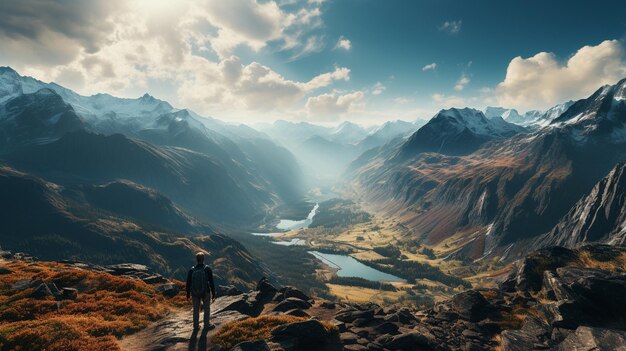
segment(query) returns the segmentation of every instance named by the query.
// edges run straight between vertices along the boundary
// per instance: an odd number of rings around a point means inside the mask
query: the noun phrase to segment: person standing
[[[196,265],[189,270],[187,277],[186,285],[187,301],[191,296],[193,307],[193,324],[194,330],[199,330],[199,318],[200,306],[203,305],[203,321],[205,329],[212,329],[214,326],[210,322],[210,303],[215,300],[216,296],[214,284],[213,275],[211,268],[204,264],[205,254],[199,251],[196,255]]]

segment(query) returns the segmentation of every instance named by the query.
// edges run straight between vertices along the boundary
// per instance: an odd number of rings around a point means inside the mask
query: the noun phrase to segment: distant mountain
[[[462,109],[454,109],[442,110],[438,113],[425,125],[412,135],[402,147],[398,154],[402,157],[409,157],[422,152],[434,152],[451,155],[462,155],[471,153],[490,140],[506,138],[516,134],[526,132],[524,128],[505,121],[500,117],[496,117],[489,119],[480,111],[468,108]]]
[[[502,117],[505,121],[527,127],[533,129],[541,128],[547,126],[549,123],[560,115],[574,103],[573,101],[567,101],[567,102],[556,105],[546,111],[532,110],[527,112],[522,115],[515,109],[507,109],[500,107],[487,107],[484,112],[487,118]]]
[[[626,245],[626,205],[626,164],[620,163],[611,170],[607,176],[599,181],[593,188],[590,193],[576,203],[572,208],[556,225],[550,232],[542,236],[533,244],[537,247],[544,247],[556,245],[573,248],[581,243],[590,242],[605,242],[616,245]]]
[[[115,183],[96,188],[64,187],[6,167],[0,167],[0,220],[2,224],[2,248],[14,251],[24,251],[44,260],[74,259],[103,264],[130,262],[150,265],[162,274],[183,279],[195,252],[203,249],[207,252],[219,282],[249,287],[261,276],[268,274],[255,259],[237,242],[223,235],[212,232],[210,228],[198,225],[172,206],[171,202],[153,190],[126,183]],[[184,222],[196,228],[202,236],[182,237],[171,233],[159,226],[159,222],[167,226],[178,226]]]
[[[231,182],[236,185],[223,187],[207,178],[202,185],[213,189],[203,189],[199,193],[218,193],[223,189],[238,188],[233,194],[235,198],[252,200],[251,203],[230,206],[226,200],[221,217],[220,210],[208,217],[206,203],[222,201],[219,196],[206,200],[197,199],[191,202],[196,214],[206,220],[244,220],[247,224],[261,217],[260,213],[283,202],[289,202],[302,198],[304,191],[303,174],[292,154],[287,150],[271,142],[268,136],[242,125],[233,125],[209,118],[204,118],[190,111],[175,109],[168,103],[146,94],[138,99],[123,99],[104,94],[83,96],[54,83],[45,83],[29,77],[21,76],[7,66],[0,69],[0,155],[12,153],[11,159],[14,164],[28,164],[27,160],[19,160],[20,149],[53,142],[70,132],[84,130],[105,135],[121,134],[133,139],[148,142],[143,144],[152,150],[153,155],[167,155],[170,151],[180,155],[185,152],[171,147],[181,148],[204,155],[216,172],[221,168],[219,179]],[[151,182],[141,184],[156,188],[170,195],[178,191],[171,188],[160,188],[163,184],[154,181],[158,176],[145,176]],[[109,176],[106,181],[124,177],[110,169],[105,171]],[[186,208],[191,203],[179,203],[184,196],[173,194],[172,199]],[[200,156],[187,153],[186,159],[203,160]],[[77,151],[70,148],[67,153],[70,160]],[[111,138],[107,142],[124,141],[120,138]],[[50,171],[39,167],[37,172]],[[199,165],[183,164],[193,168]],[[82,181],[95,181],[94,177]],[[272,155],[270,163],[267,156]],[[138,160],[139,164],[147,159]],[[138,181],[136,177],[130,180]]]
[[[402,138],[407,137],[415,132],[419,128],[419,124],[397,120],[395,121],[389,121],[371,131],[367,136],[360,141],[357,145],[362,151],[381,146],[396,138]]]
[[[257,188],[254,183],[236,182],[222,165],[206,155],[181,148],[163,146],[159,147],[118,134],[106,136],[81,131],[66,134],[60,139],[51,143],[29,147],[6,155],[5,158],[10,164],[60,183],[92,183],[99,184],[124,179],[159,190],[194,215],[206,221],[221,223],[248,223],[263,216],[263,205],[269,203],[272,195],[268,192]]]
[[[396,162],[388,162],[389,152],[374,156],[354,169],[351,174],[363,199],[385,213],[402,218],[404,224],[416,234],[418,240],[435,245],[455,235],[462,238],[452,250],[466,258],[501,255],[505,259],[513,259],[513,253],[522,255],[537,237],[552,230],[579,200],[619,162],[626,160],[626,139],[624,135],[626,120],[626,101],[624,92],[626,79],[613,86],[603,87],[587,99],[577,101],[547,127],[530,134],[520,133],[507,137],[495,138],[467,155],[443,155],[449,150],[433,148],[442,144],[421,142],[420,148],[414,147],[407,157]],[[396,152],[406,149],[408,142],[420,140],[412,137],[405,144],[396,148]],[[434,132],[422,136],[426,141],[430,135],[441,135]],[[452,120],[454,116],[444,116],[443,120]],[[464,127],[452,130],[470,130]],[[439,142],[448,140],[432,138]],[[464,142],[457,145],[468,147]],[[439,129],[445,135],[445,129]]]
[[[33,93],[21,94],[6,100],[4,104],[0,106],[0,150],[7,150],[31,144],[39,144],[53,141],[68,132],[84,129],[83,122],[70,105],[64,102],[58,94],[52,90],[44,88]]]
[[[357,143],[367,136],[368,133],[366,129],[354,123],[348,121],[344,121],[339,125],[335,128],[334,128],[329,136],[330,140],[344,144],[355,144]]]
[[[333,181],[343,173],[351,161],[355,159],[359,154],[359,150],[355,145],[349,144],[345,144],[329,140],[323,137],[315,135],[305,140],[294,148],[294,152],[303,160],[308,173],[318,178],[318,180],[329,181]]]

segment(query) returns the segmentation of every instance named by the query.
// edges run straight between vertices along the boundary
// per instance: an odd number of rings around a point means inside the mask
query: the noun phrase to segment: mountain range
[[[455,254],[471,259],[499,255],[510,260],[515,252],[521,253],[538,237],[550,232],[558,236],[555,226],[565,227],[559,221],[620,161],[626,160],[626,146],[624,136],[624,123],[626,123],[625,79],[615,85],[602,87],[588,98],[572,103],[548,125],[533,132],[517,128],[497,129],[491,125],[496,117],[500,126],[511,126],[496,116],[489,119],[477,110],[443,110],[405,142],[380,150],[352,167],[348,176],[355,180],[353,185],[362,196],[362,200],[372,204],[385,213],[398,216],[413,233],[411,238],[433,245],[457,238]],[[544,239],[547,244],[561,240]]]

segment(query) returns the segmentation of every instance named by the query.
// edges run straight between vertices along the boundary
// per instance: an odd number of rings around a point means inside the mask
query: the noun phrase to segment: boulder
[[[428,346],[428,340],[422,333],[413,331],[413,332],[404,333],[394,336],[387,342],[381,345],[385,348],[393,351],[398,350],[407,351],[424,349],[425,346]]]
[[[295,298],[306,301],[312,300],[308,296],[301,291],[291,286],[287,286],[280,290],[283,290],[283,296],[285,299],[290,298]]]
[[[452,298],[452,309],[463,319],[473,322],[479,321],[485,318],[490,309],[490,304],[477,290],[469,290],[468,291],[457,294]]]
[[[158,275],[150,275],[141,279],[148,284],[156,284],[165,283],[169,281],[164,277],[160,275],[156,274]]]
[[[111,271],[111,274],[116,275],[126,275],[139,272],[147,273],[149,270],[147,266],[139,264],[127,263],[123,263],[121,264],[110,265],[105,268]]]
[[[533,350],[533,346],[540,341],[536,337],[525,332],[520,330],[504,330],[501,335],[502,340],[501,343],[501,347],[502,351],[522,351]]]
[[[568,335],[562,343],[558,345],[557,350],[563,351],[570,350],[591,350],[598,351],[621,350],[626,350],[626,332],[617,330],[581,326],[576,329],[576,331]]]
[[[318,347],[324,345],[340,345],[339,340],[334,333],[329,333],[319,321],[312,319],[304,321],[286,324],[275,328],[271,331],[272,341],[278,341],[286,339],[292,339],[296,340],[296,347],[302,348],[314,346]]]
[[[266,341],[262,340],[256,340],[254,341],[248,341],[242,342],[236,345],[232,348],[231,347],[230,351],[270,351],[270,349]]]
[[[336,304],[333,302],[327,301],[323,301],[322,303],[321,301],[320,307],[327,309],[334,309],[336,308]]]
[[[374,315],[374,310],[367,310],[363,311],[357,310],[348,310],[350,311],[345,311],[338,313],[335,317],[337,320],[348,323],[352,323],[357,319],[363,319],[368,321],[372,319]]]
[[[289,315],[299,317],[310,317],[310,315],[304,311],[300,309],[293,309],[284,313],[284,315]]]
[[[291,297],[284,300],[277,304],[271,311],[278,312],[284,312],[295,309],[307,309],[312,306],[306,301],[296,298]]]
[[[154,290],[158,293],[160,293],[166,297],[171,298],[175,296],[179,293],[179,289],[177,285],[173,283],[167,283],[165,284],[159,285],[154,287]]]
[[[376,332],[380,334],[389,334],[393,335],[397,333],[399,328],[397,325],[389,322],[385,322],[375,327]]]
[[[216,294],[218,297],[223,296],[235,296],[243,294],[243,292],[233,285],[223,286],[225,285],[218,285],[216,288]]]

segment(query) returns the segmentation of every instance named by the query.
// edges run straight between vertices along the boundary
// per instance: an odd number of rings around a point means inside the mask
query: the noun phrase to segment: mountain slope
[[[218,279],[223,283],[235,283],[240,286],[251,286],[259,277],[267,273],[262,270],[259,263],[239,243],[225,236],[205,231],[208,236],[186,237],[177,236],[165,231],[149,229],[135,222],[134,215],[122,217],[107,211],[107,202],[103,198],[90,202],[83,202],[77,194],[81,189],[63,187],[6,167],[0,167],[0,220],[3,224],[2,247],[10,250],[27,252],[42,259],[53,260],[73,258],[101,264],[121,263],[129,261],[153,266],[159,273],[183,279],[196,251],[207,250],[209,261],[213,263]],[[146,198],[141,204],[150,208],[158,207],[163,208],[163,197],[157,196]],[[160,220],[180,218],[180,213],[161,212],[166,217]],[[109,196],[123,196],[118,191]],[[85,196],[93,198],[93,193]],[[133,198],[125,198],[130,202]]]
[[[548,127],[531,134],[519,134],[506,139],[485,144],[475,152],[464,156],[451,156],[432,153],[422,153],[396,163],[386,161],[384,157],[376,157],[353,172],[357,179],[355,185],[365,199],[386,213],[400,217],[418,239],[431,244],[442,243],[452,237],[462,238],[449,251],[457,250],[465,257],[478,258],[488,255],[504,255],[511,250],[521,253],[531,240],[551,230],[579,199],[584,195],[619,162],[626,160],[626,145],[621,137],[626,117],[625,108],[626,103],[622,98],[626,80],[611,87],[604,87],[590,97],[574,104]]]
[[[22,149],[6,156],[9,163],[23,169],[62,183],[105,183],[120,179],[126,179],[145,186],[159,190],[188,211],[203,220],[219,223],[249,223],[259,218],[262,214],[263,204],[269,201],[269,193],[257,188],[252,183],[236,183],[219,163],[203,154],[180,148],[166,147],[158,147],[141,141],[130,139],[118,134],[109,136],[98,135],[86,132],[73,132],[54,142]]]
[[[538,239],[534,244],[538,247],[555,245],[573,248],[579,243],[595,241],[601,241],[623,246],[626,242],[626,231],[624,227],[626,220],[626,164],[620,163],[610,171],[608,175],[597,183],[588,195],[578,201],[550,232]]]
[[[422,152],[434,152],[451,155],[460,155],[469,154],[488,141],[505,138],[526,131],[522,127],[509,123],[497,117],[489,119],[480,111],[468,108],[462,109],[453,108],[446,110],[442,110],[425,125],[412,135],[403,146],[399,153],[400,157],[409,157]]]
[[[45,143],[57,139],[65,133],[85,128],[83,122],[70,105],[64,102],[58,94],[52,90],[44,88],[33,93],[23,94],[9,98],[0,108],[0,150],[14,149],[24,145]]]

